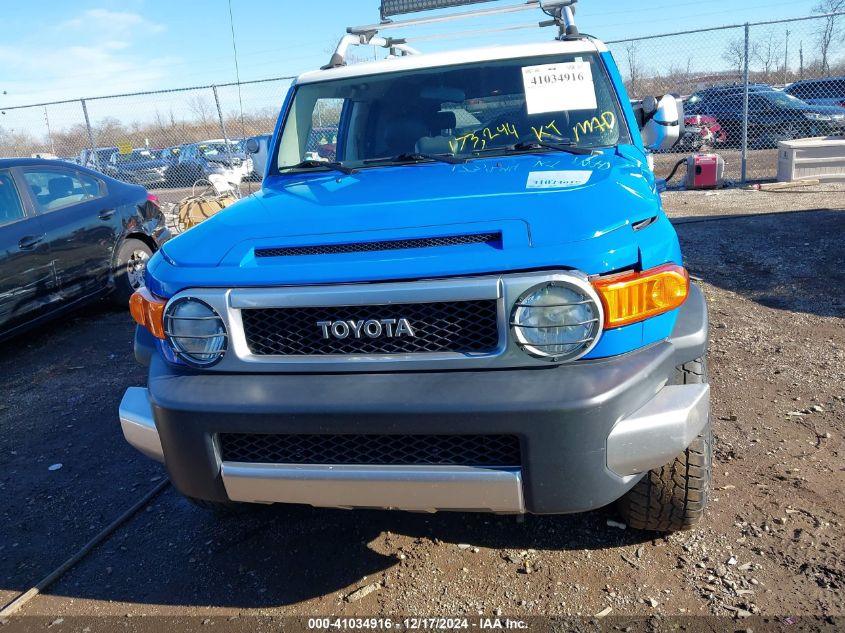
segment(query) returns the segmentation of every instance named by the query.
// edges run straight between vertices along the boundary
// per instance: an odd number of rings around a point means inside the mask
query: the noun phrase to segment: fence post
[[[84,119],[88,135],[89,145],[94,158],[94,163],[98,171],[100,170],[99,161],[99,157],[96,151],[96,146],[95,139],[91,125],[85,99],[79,99],[83,110]]]
[[[211,85],[218,115],[221,130],[226,147],[228,160],[229,160],[230,168],[234,168],[234,163],[230,144],[225,126],[224,119],[218,93],[217,86],[215,85]]]
[[[749,94],[750,72],[750,24],[746,22],[745,27],[744,58],[744,80],[743,118],[741,161],[741,181],[744,185],[747,180],[748,142],[749,112]]]

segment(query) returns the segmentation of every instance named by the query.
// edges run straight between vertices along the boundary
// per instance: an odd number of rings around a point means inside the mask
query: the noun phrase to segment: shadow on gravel
[[[742,216],[713,216],[674,219],[690,273],[710,284],[743,295],[769,308],[827,316],[842,317],[845,313],[845,211],[809,210]]]
[[[300,506],[259,507],[243,515],[221,518],[195,508],[171,489],[48,592],[53,595],[92,600],[161,605],[236,608],[274,608],[320,598],[339,600],[354,588],[374,582],[374,576],[402,564],[397,554],[404,553],[411,572],[423,559],[425,567],[439,566],[428,557],[454,563],[462,557],[483,556],[458,549],[459,544],[502,550],[501,556],[529,549],[544,550],[604,550],[648,541],[656,535],[607,527],[607,518],[617,518],[609,511],[558,517],[527,517],[520,524],[515,517],[457,513],[417,514],[395,512],[326,510]],[[399,549],[395,536],[411,537],[413,544]]]

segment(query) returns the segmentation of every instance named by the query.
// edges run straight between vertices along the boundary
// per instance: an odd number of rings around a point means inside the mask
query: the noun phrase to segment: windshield
[[[155,160],[156,156],[150,150],[136,150],[129,154],[115,154],[115,160],[119,163],[128,163],[145,162]]]
[[[803,101],[791,95],[778,91],[773,90],[758,93],[772,103],[790,108],[797,106],[802,106],[806,104]]]
[[[239,149],[237,144],[233,142],[227,144],[223,142],[211,143],[200,144],[198,148],[201,154],[206,157],[223,156],[233,153],[238,153]]]
[[[574,54],[491,61],[467,65],[416,70],[303,85],[296,90],[281,136],[276,164],[280,170],[308,161],[339,162],[352,167],[364,167],[378,159],[418,154],[454,156],[460,158],[489,157],[514,151],[514,145],[544,143],[572,144],[581,148],[596,148],[631,142],[612,84],[600,59],[596,54]]]

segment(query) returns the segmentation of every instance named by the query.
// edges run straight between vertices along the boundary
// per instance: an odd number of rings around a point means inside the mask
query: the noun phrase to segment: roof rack
[[[378,37],[379,32],[397,28],[425,25],[539,9],[551,18],[539,23],[540,27],[558,26],[559,32],[558,40],[575,40],[581,37],[574,20],[574,6],[579,0],[528,0],[523,4],[482,9],[456,13],[397,21],[387,19],[375,24],[347,28],[347,34],[342,37],[328,64],[322,67],[323,70],[345,66],[347,53],[351,46],[374,46],[389,49],[389,57],[419,54],[417,50],[407,44],[407,40],[403,38]]]

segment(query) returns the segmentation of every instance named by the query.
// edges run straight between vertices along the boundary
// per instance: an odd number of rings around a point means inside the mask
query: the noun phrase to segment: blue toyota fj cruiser
[[[708,324],[705,300],[685,271],[676,233],[664,213],[646,151],[669,146],[678,138],[683,117],[673,96],[632,106],[613,58],[603,43],[577,33],[568,1],[553,3],[561,35],[553,42],[421,55],[403,41],[377,36],[382,25],[349,30],[327,68],[298,77],[284,102],[271,144],[262,190],[166,244],[149,262],[145,286],[130,301],[137,322],[136,356],[150,368],[148,388],[129,388],[119,409],[123,432],[132,446],[165,463],[175,488],[204,507],[225,508],[236,502],[308,504],[327,507],[486,511],[501,513],[569,513],[599,508],[616,501],[629,526],[673,532],[696,524],[707,504],[712,458],[706,355]],[[344,65],[348,47],[357,44],[385,46],[391,54],[383,61]]]

